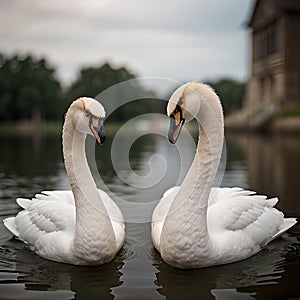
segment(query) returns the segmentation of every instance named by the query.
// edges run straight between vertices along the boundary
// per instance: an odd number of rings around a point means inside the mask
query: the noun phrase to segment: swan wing
[[[44,191],[36,195],[33,199],[18,198],[17,202],[23,209],[14,217],[6,218],[4,221],[5,226],[19,239],[28,245],[30,249],[36,252],[40,255],[51,260],[68,262],[68,256],[72,260],[70,251],[75,232],[75,223],[76,215],[74,197],[72,191]],[[117,205],[112,200],[104,191],[98,190],[111,221],[116,238],[118,251],[122,246],[125,238],[125,226],[123,217],[121,212]]]
[[[11,217],[4,220],[5,226],[18,238],[29,246],[31,250],[46,258],[59,261],[69,253],[70,244],[74,235],[75,227],[75,209],[74,202],[70,201],[70,191],[54,191],[52,192],[43,192],[36,195],[32,200],[20,198],[17,199],[17,203],[24,209],[18,213],[16,217]]]
[[[220,188],[212,190],[209,201],[208,216],[208,227],[209,233],[213,235],[222,234],[230,232],[241,233],[249,237],[257,245],[262,246],[278,236],[296,223],[295,218],[286,218],[285,220],[283,213],[274,207],[278,200],[277,198],[267,199],[267,197],[263,195],[256,195],[255,192],[238,188]]]
[[[122,213],[118,206],[115,203],[109,196],[107,193],[100,189],[98,189],[99,194],[103,202],[108,214],[111,220],[113,228],[115,233],[118,238],[116,239],[120,242],[120,237],[124,235],[125,225]],[[69,190],[61,190],[59,191],[44,191],[40,194],[35,195],[35,198],[42,200],[47,200],[62,201],[68,204],[75,206],[73,191]],[[123,238],[124,241],[124,236]]]
[[[69,204],[75,206],[74,197],[73,192],[70,190],[55,190],[53,191],[43,191],[40,193],[35,195],[34,199],[51,201],[55,201],[64,202]],[[27,199],[25,199],[28,201],[31,201]]]

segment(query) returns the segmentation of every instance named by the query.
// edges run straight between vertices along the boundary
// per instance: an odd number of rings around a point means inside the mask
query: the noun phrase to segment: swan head
[[[185,122],[188,122],[197,117],[199,113],[201,104],[201,97],[198,90],[200,83],[193,82],[191,83],[187,83],[179,87],[172,95],[168,103],[167,110],[167,114],[170,118],[170,125],[168,137],[171,143],[176,143],[182,128]]]
[[[94,136],[98,143],[103,144],[106,136],[105,133],[103,122],[105,115],[105,111],[103,106],[96,100],[92,98],[86,97],[81,97],[73,102],[70,108],[72,113],[74,124],[76,129],[83,134],[90,134]]]

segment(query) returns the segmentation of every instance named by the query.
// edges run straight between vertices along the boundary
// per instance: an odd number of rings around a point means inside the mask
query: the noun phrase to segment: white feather
[[[275,198],[269,199],[263,195],[258,195],[253,191],[237,188],[211,188],[219,163],[223,146],[223,128],[224,124],[221,104],[219,98],[209,86],[199,83],[188,83],[178,88],[170,98],[167,110],[169,116],[176,112],[177,105],[181,105],[182,116],[187,122],[196,116],[199,128],[199,140],[194,160],[186,177],[183,182],[181,187],[175,187],[170,189],[165,193],[152,214],[152,240],[155,247],[161,254],[162,258],[171,265],[182,268],[196,268],[228,263],[244,259],[257,253],[265,245],[291,227],[297,222],[295,218],[284,218],[284,214],[274,207],[279,200]]]
[[[73,102],[67,113],[63,130],[63,148],[65,163],[69,180],[73,189],[72,191],[44,191],[38,194],[31,200],[18,197],[17,202],[23,209],[14,217],[6,218],[3,223],[16,237],[27,244],[31,249],[44,258],[60,262],[84,265],[98,265],[110,261],[122,247],[125,236],[124,220],[121,211],[106,193],[97,189],[90,172],[86,159],[84,146],[86,134],[91,133],[88,124],[89,120],[85,116],[85,109],[89,109],[92,115],[103,119],[105,114],[102,105],[95,100],[88,98],[82,98]],[[73,124],[78,124],[75,129]]]

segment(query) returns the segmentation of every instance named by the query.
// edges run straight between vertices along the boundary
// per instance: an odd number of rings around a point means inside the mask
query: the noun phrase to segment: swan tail
[[[268,199],[264,200],[268,203],[268,206],[273,207],[278,203],[279,199],[276,197]]]
[[[281,235],[297,223],[297,219],[295,218],[284,218],[283,223],[278,232],[273,236],[271,240],[273,240],[280,236]]]
[[[17,228],[16,223],[15,221],[16,217],[8,217],[3,220],[3,222],[5,226],[15,237],[20,238],[20,234]],[[17,198],[16,201],[19,206],[25,210],[26,210],[28,206],[32,203],[32,200],[31,200],[24,198]]]
[[[17,198],[16,201],[19,206],[24,209],[26,209],[32,202],[33,201],[25,198]]]
[[[4,218],[3,222],[5,226],[11,233],[17,237],[19,237],[19,233],[16,226],[15,221],[15,217],[10,217],[5,219]]]

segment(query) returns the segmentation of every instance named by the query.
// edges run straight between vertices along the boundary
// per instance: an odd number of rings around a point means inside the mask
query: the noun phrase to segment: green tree
[[[56,119],[60,118],[62,109],[61,94],[61,88],[59,83],[54,77],[55,70],[49,66],[45,59],[38,60],[29,55],[23,59],[16,55],[6,58],[0,54],[0,120],[33,119]]]
[[[239,108],[241,108],[243,99],[245,94],[245,83],[241,83],[234,80],[228,79],[223,79],[216,82],[208,82],[208,84],[212,86],[215,90],[221,99],[224,110],[224,114],[226,115],[235,110]]]
[[[91,67],[82,69],[77,80],[72,84],[68,90],[67,95],[71,100],[73,100],[81,96],[85,96],[96,97],[99,93],[112,86],[123,81],[135,78],[135,76],[125,68],[114,69],[107,63],[106,63],[100,67]]]
[[[77,80],[70,86],[65,96],[65,107],[69,106],[70,102],[81,96],[95,97],[104,91],[119,83],[136,78],[134,74],[129,71],[125,68],[113,68],[107,63],[106,63],[99,67],[91,67],[82,69]],[[153,93],[145,90],[136,83],[133,87],[129,84],[124,88],[119,91],[116,89],[107,95],[107,101],[103,103],[104,99],[100,99],[105,107],[108,112],[114,111],[109,117],[110,121],[124,121],[137,115],[153,111],[153,107],[151,99],[146,99],[140,100],[139,96],[146,98],[150,98],[155,97]],[[120,105],[124,99],[136,99],[139,101],[133,101],[122,106]]]

